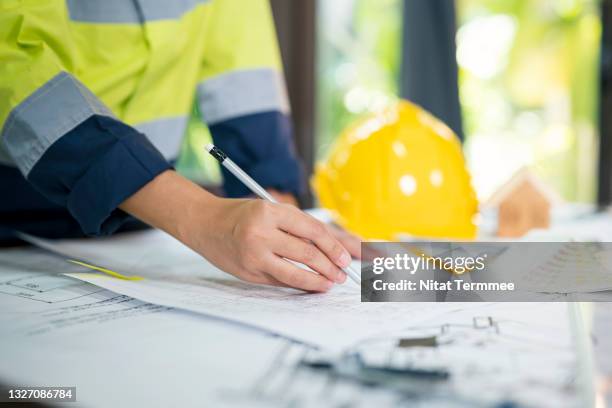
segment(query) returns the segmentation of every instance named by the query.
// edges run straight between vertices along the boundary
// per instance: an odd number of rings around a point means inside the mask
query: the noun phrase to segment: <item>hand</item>
[[[192,223],[196,227],[190,233],[190,237],[186,240],[192,243],[194,249],[223,270],[249,282],[281,286],[288,286],[309,291],[325,291],[331,288],[334,283],[343,283],[346,279],[346,275],[340,268],[350,264],[350,255],[323,224],[291,205],[270,203],[259,199],[247,200],[235,200],[221,199],[211,215],[211,208],[202,209],[203,218]],[[309,266],[317,275],[293,264],[288,259]]]
[[[355,235],[338,226],[334,224],[326,224],[331,234],[345,247],[352,257],[358,259],[362,259],[361,248],[361,239]]]
[[[148,223],[169,233],[225,271],[249,282],[292,287],[310,291],[326,291],[335,283],[344,283],[346,275],[340,268],[350,264],[350,255],[324,224],[289,204],[274,204],[259,199],[245,200],[222,199],[214,196],[172,171],[165,171],[121,204],[120,208]],[[304,264],[317,273],[310,272],[291,263],[287,259]]]
[[[298,202],[295,196],[291,193],[286,193],[273,189],[268,189],[268,191],[272,197],[278,201],[280,203],[284,203],[293,205],[297,207],[298,206]]]
[[[326,224],[330,233],[345,247],[353,258],[361,259],[361,240],[353,234],[333,224]],[[291,204],[298,207],[298,203],[294,195],[290,193],[285,193],[272,189],[267,190],[278,202],[283,203]]]

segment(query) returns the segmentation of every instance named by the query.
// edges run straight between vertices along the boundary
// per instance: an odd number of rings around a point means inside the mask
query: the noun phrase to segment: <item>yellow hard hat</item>
[[[323,207],[331,210],[340,225],[366,239],[394,240],[406,236],[464,239],[474,239],[478,230],[475,221],[478,204],[465,163],[458,138],[447,126],[420,107],[407,101],[399,101],[392,108],[364,119],[344,131],[336,141],[325,161],[317,164],[311,183]]]

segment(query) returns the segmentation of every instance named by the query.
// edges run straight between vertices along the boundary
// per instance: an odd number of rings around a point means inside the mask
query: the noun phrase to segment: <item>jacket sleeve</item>
[[[116,119],[112,112],[78,79],[76,63],[64,0],[42,0],[34,2],[0,2],[0,136],[2,147],[29,182],[51,200],[65,206],[87,234],[95,235],[112,233],[126,216],[117,206],[161,172],[171,167],[143,135]]]
[[[240,166],[264,187],[300,195],[304,187],[301,166],[295,153],[288,101],[282,70],[282,66],[271,11],[267,0],[220,0],[213,3],[205,40],[203,63],[198,91],[198,102],[201,113],[211,132],[214,142]],[[222,167],[226,193],[232,197],[244,196],[251,192]]]

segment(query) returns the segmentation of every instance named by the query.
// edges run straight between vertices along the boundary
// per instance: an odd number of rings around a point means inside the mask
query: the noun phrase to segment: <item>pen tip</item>
[[[205,148],[207,152],[211,152],[213,150],[214,146],[212,143],[207,143],[209,144],[206,144]]]

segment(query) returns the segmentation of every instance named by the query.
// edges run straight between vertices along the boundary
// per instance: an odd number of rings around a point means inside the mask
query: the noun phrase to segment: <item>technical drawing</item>
[[[4,280],[0,275],[0,293],[16,296],[28,299],[52,304],[70,300],[100,292],[105,290],[94,285],[64,276],[55,274],[45,274],[37,273],[26,276],[19,276],[11,277],[10,274]]]
[[[335,407],[362,406],[426,406],[437,403],[441,406],[458,407],[541,406],[569,407],[577,405],[577,392],[575,388],[575,357],[571,344],[555,327],[539,326],[523,321],[484,315],[465,313],[462,319],[412,327],[391,338],[387,335],[360,343],[340,357],[328,355],[308,346],[288,340],[280,341],[278,353],[248,390],[228,390],[224,396],[230,403],[250,402],[257,406],[290,407],[331,406]],[[385,371],[387,375],[383,382],[366,376]],[[393,387],[389,380],[391,376],[399,376]],[[348,364],[357,358],[360,365]]]

